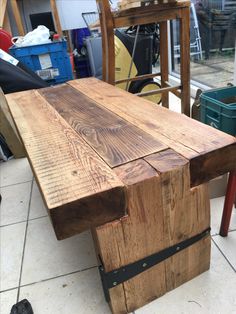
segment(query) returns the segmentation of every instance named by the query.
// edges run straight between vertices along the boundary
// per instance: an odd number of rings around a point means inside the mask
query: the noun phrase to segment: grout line
[[[3,290],[0,291],[0,293],[2,293],[14,290],[18,289],[18,286],[15,287]]]
[[[42,218],[48,217],[48,215],[44,215],[42,216],[37,217],[29,219],[28,219],[21,221],[17,222],[4,225],[0,225],[0,229],[2,227],[6,227],[14,225],[21,223],[25,223],[24,222],[36,220]]]
[[[229,260],[224,253],[217,244],[212,237],[212,240],[215,245],[226,260],[230,266],[233,270],[235,273],[236,271],[236,270]]]
[[[211,237],[221,236],[220,235],[219,233],[215,233],[210,235],[212,236]],[[234,232],[236,231],[236,229],[232,229],[227,231],[229,232],[227,233]]]
[[[21,282],[22,274],[23,267],[24,257],[26,242],[28,227],[30,210],[32,198],[33,185],[33,181],[32,179],[30,194],[29,202],[28,207],[27,219],[26,223],[25,232],[23,248],[22,255],[21,264],[20,273],[18,289],[17,294],[17,298],[16,302],[19,302],[20,286]]]
[[[75,271],[68,273],[52,277],[38,281],[26,284],[20,286],[19,288],[26,287],[36,284],[49,281],[55,279],[68,276],[71,275],[85,271],[87,271],[93,269],[98,268],[98,266],[93,266],[80,270]]]
[[[34,180],[32,179],[29,180],[17,183],[15,183],[7,185],[0,186],[0,189],[3,188],[9,187],[17,185],[26,183],[31,182]]]

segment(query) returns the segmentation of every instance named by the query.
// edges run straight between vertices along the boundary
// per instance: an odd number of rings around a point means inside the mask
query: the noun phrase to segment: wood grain
[[[140,259],[184,240],[203,231],[205,227],[209,227],[210,219],[209,200],[207,186],[201,186],[190,190],[189,171],[189,165],[187,160],[170,150],[168,154],[163,152],[155,154],[142,160],[135,161],[115,168],[116,173],[127,187],[127,210],[128,216],[107,224],[96,229],[97,248],[104,265],[106,271],[111,271]],[[207,237],[183,251],[116,287],[110,289],[111,305],[113,313],[129,313],[160,296],[170,290],[191,279],[209,268],[210,256],[210,237]],[[158,171],[151,164],[156,162]],[[174,162],[168,161],[167,156]]]
[[[236,141],[234,137],[180,114],[171,111],[156,105],[144,99],[141,99],[131,94],[100,81],[93,78],[88,79],[72,81],[68,83],[77,89],[127,121],[137,126],[171,148],[178,153],[190,161],[191,177],[191,187],[208,181],[213,178],[236,168]],[[198,171],[203,173],[198,180]]]
[[[131,161],[168,148],[169,147],[158,141],[147,133],[114,114],[90,99],[70,86],[64,85],[64,86],[42,89],[39,92],[78,133],[100,156],[111,168]]]
[[[7,14],[6,10],[7,6],[7,0],[0,0],[0,28],[3,28],[5,16]]]
[[[25,34],[24,28],[18,6],[17,0],[10,0],[11,5],[13,14],[14,16],[19,36],[24,36]]]
[[[125,196],[123,190],[123,184],[112,171],[90,147],[40,95],[37,91],[30,91],[7,95],[8,104],[28,156],[33,171],[43,196],[46,205],[49,210],[57,237],[62,239],[71,235],[89,228],[93,225],[102,224],[124,215],[125,207]],[[98,207],[93,205],[98,203]]]

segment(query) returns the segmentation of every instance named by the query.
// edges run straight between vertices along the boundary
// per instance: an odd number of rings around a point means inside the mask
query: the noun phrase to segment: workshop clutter
[[[53,41],[49,38],[50,34],[48,29],[43,25],[37,27],[34,31],[30,32],[24,37],[19,37],[13,46],[9,50],[10,54],[36,73],[44,80],[52,84],[58,84],[73,79],[72,69],[71,65],[70,58],[67,52],[67,41],[58,37],[53,36]]]

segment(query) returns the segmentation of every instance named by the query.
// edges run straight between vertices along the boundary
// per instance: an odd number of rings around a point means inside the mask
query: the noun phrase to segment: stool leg
[[[220,235],[224,237],[228,235],[229,224],[230,222],[232,211],[235,199],[236,193],[236,172],[231,172],[229,175],[225,200],[222,218],[221,223],[220,231]]]

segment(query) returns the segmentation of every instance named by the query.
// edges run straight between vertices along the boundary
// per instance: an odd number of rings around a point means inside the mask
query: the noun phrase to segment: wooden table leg
[[[210,219],[209,198],[207,184],[190,190],[189,169],[188,164],[183,158],[172,151],[167,150],[167,152],[153,155],[142,160],[134,161],[116,168],[116,175],[127,185],[127,216],[99,227],[94,232],[94,236],[98,254],[103,264],[103,268],[105,272],[117,273],[117,269],[156,253],[200,233],[209,227]],[[171,257],[128,280],[120,284],[114,280],[109,291],[111,308],[114,314],[129,313],[193,278],[209,268],[210,262],[210,235],[208,234],[205,238]],[[175,160],[175,167],[169,167],[171,160]],[[142,267],[149,265],[142,262]]]
[[[230,173],[229,176],[227,187],[226,195],[225,199],[223,212],[220,230],[220,235],[224,237],[225,237],[228,235],[228,231],[231,217],[233,207],[235,202],[236,194],[236,171]]]
[[[190,116],[190,64],[189,60],[190,56],[190,9],[185,7],[182,11],[182,17],[180,20],[180,58],[181,66],[180,64],[181,83],[182,87],[181,100],[181,112],[188,116]]]
[[[167,21],[166,21],[159,23],[160,27],[160,53],[161,73],[161,86],[162,88],[166,87],[166,86],[165,82],[168,81],[168,76],[169,72],[168,65],[168,34]],[[169,108],[169,92],[163,92],[162,95],[162,106]]]

